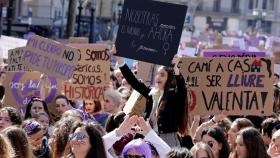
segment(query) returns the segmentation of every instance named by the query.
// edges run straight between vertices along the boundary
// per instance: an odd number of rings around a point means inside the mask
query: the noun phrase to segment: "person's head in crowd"
[[[237,133],[242,129],[248,127],[254,127],[253,123],[248,119],[244,118],[239,118],[235,119],[231,125],[231,126],[228,132],[228,142],[230,146],[231,150],[234,150],[236,143],[235,145],[236,136],[237,138]]]
[[[59,116],[60,116],[66,111],[71,109],[72,107],[69,100],[66,96],[62,95],[58,95],[55,99],[55,105],[56,103],[55,107],[57,112],[58,112]]]
[[[3,84],[4,80],[5,82],[6,76],[6,72],[2,71],[0,73],[0,84]]]
[[[214,158],[214,154],[213,151],[209,145],[203,142],[199,142],[195,144],[191,149],[192,150],[190,150],[193,156],[193,158]]]
[[[203,130],[202,133],[201,138],[202,136],[202,141],[208,144],[212,149],[214,153],[215,157],[216,158],[228,158],[230,151],[228,143],[223,131],[222,130],[221,128],[212,126],[214,127],[208,127]]]
[[[91,115],[95,113],[100,112],[102,109],[101,102],[98,100],[85,100],[83,106],[83,108],[84,112],[85,112]]]
[[[7,128],[3,130],[3,132],[5,136],[10,141],[11,145],[15,152],[15,157],[13,158],[32,158],[33,155],[31,149],[30,144],[29,144],[27,136],[24,130],[20,128],[13,126],[9,127],[7,127]]]
[[[4,135],[0,134],[0,157],[3,158],[14,158],[15,156],[14,150],[11,145],[10,143]]]
[[[49,117],[49,111],[47,105],[45,101],[39,98],[33,97],[32,97],[28,103],[27,105],[24,119],[33,118],[34,118],[36,114],[45,112],[46,113],[47,113]]]
[[[39,113],[35,115],[34,119],[41,124],[42,127],[46,134],[48,134],[48,130],[51,124],[51,122],[48,114],[44,112],[40,113]]]
[[[216,125],[222,129],[227,139],[228,135],[228,132],[230,128],[232,123],[230,119],[226,117],[225,119],[224,117],[224,119],[217,122]]]
[[[81,122],[81,120],[79,120],[74,117],[64,117],[66,118],[61,118],[61,120],[60,120],[56,123],[54,133],[52,139],[49,141],[51,141],[52,153],[52,157],[62,157],[66,146],[69,138],[70,133],[71,135],[71,130],[73,126],[76,122]]]
[[[44,139],[43,138],[45,134],[45,133],[42,127],[39,122],[38,122],[33,119],[28,119],[23,122],[22,127],[25,132],[27,135],[30,142],[33,153],[35,156],[46,155],[50,154],[46,152],[49,152],[47,147],[46,144],[46,140]],[[42,150],[43,149],[45,150]]]
[[[182,148],[177,147],[173,148],[167,153],[166,158],[193,158],[192,153],[186,148]]]
[[[127,115],[122,111],[118,112],[117,114],[113,114],[109,115],[109,116],[106,123],[105,128],[106,132],[110,132],[119,127],[120,125],[124,120],[124,117]]]
[[[128,89],[128,90],[132,90],[132,86],[129,84],[125,78],[123,78],[122,82],[121,87],[124,87]]]
[[[121,100],[121,96],[119,92],[115,90],[109,89],[105,91],[104,97],[104,101],[103,108],[104,106],[104,111],[109,113],[114,114],[118,113],[120,111],[119,108]]]
[[[235,147],[236,153],[238,158],[269,158],[268,154],[267,154],[265,145],[261,135],[259,131],[252,127],[248,127],[243,129],[238,133],[236,141],[236,149]]]
[[[143,139],[139,138],[140,139],[135,139],[130,142],[127,144],[125,146],[122,152],[121,158],[130,158],[134,156],[135,157],[137,156],[143,158],[152,158],[152,155],[151,150],[149,146]]]
[[[276,157],[280,156],[280,130],[278,130],[274,133],[273,133],[272,137],[271,142],[267,151],[270,156],[272,157]]]
[[[278,83],[280,78],[279,74],[275,73],[274,74],[273,84],[277,84]]]
[[[15,108],[11,107],[4,107],[0,109],[0,131],[4,129],[9,126],[14,125],[21,125],[22,123],[22,119],[20,114]]]
[[[149,141],[145,141],[145,144],[146,142],[149,146],[151,150],[152,156],[152,158],[160,158],[159,154],[155,146],[156,145],[154,145],[150,142]]]
[[[171,87],[172,83],[174,80],[174,72],[172,68],[169,68],[164,66],[160,66],[157,70],[155,78],[155,87],[161,91],[167,92],[170,87]]]
[[[123,78],[124,78],[121,71],[119,70],[121,69],[118,69],[114,70],[114,76],[116,77],[117,81],[117,88],[121,86]]]
[[[71,131],[72,134],[69,137],[69,141],[70,147],[69,145],[70,151],[70,155],[72,155],[76,158],[106,158],[106,154],[104,145],[102,137],[99,131],[100,130],[97,130],[93,124],[89,123],[85,123],[79,122],[74,125]],[[69,155],[69,153],[65,153],[65,155]]]
[[[120,93],[121,97],[120,108],[119,106],[120,110],[124,110],[123,109],[131,94],[131,91],[128,89],[124,87],[120,87],[118,90]]]
[[[112,72],[110,75],[110,83],[108,89],[117,89],[117,79]]]
[[[271,118],[271,117],[266,119],[262,122],[261,127],[262,128],[261,132],[262,130],[261,134],[262,132],[262,137],[266,145],[270,145],[269,144],[271,141],[272,136],[273,132],[272,134],[274,128],[276,125],[280,125],[280,120],[279,120],[275,118]]]

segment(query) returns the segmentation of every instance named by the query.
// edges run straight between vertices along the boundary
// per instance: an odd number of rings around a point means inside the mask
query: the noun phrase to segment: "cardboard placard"
[[[77,48],[81,55],[79,59],[78,63],[74,70],[73,75],[71,79],[71,84],[67,82],[64,86],[64,92],[67,97],[75,100],[79,99],[92,100],[103,100],[104,96],[104,87],[108,85],[110,80],[110,59],[108,45],[98,44],[71,44],[72,47]]]
[[[89,43],[89,39],[86,37],[70,37],[69,39],[69,43],[84,44],[85,44]]]
[[[125,0],[117,36],[116,43],[116,47],[118,51],[117,55],[156,64],[170,66],[173,57],[177,52],[180,40],[185,17],[187,9],[187,6],[180,5],[160,2],[154,1],[145,1]]]
[[[30,71],[29,69],[22,64],[22,57],[24,52],[25,47],[18,47],[20,48],[10,49],[8,52],[8,64],[5,68],[6,71]]]
[[[23,55],[23,61],[22,61],[24,65],[33,70],[36,70],[44,73],[51,76],[55,76],[66,80],[72,77],[73,71],[78,61],[80,55],[77,49],[73,48],[72,47],[63,45],[55,41],[35,35],[36,36],[31,36],[28,41],[27,44],[25,51]]]
[[[225,110],[228,115],[271,115],[273,106],[273,84],[274,62],[272,58],[182,58],[179,65],[181,73],[182,73],[187,83],[191,84],[192,96],[196,101],[196,104],[189,108],[192,113],[201,115],[218,114]]]
[[[138,62],[137,76],[136,74],[137,78],[141,79],[147,86],[153,85],[153,77],[155,77],[156,71],[159,66],[160,65],[157,65],[145,62],[139,61]]]
[[[27,104],[32,96],[41,97],[44,95],[40,93],[44,93],[45,97],[43,98],[46,102],[48,104],[52,102],[58,94],[61,94],[61,84],[62,80],[56,79],[58,78],[52,76],[48,76],[46,83],[42,85],[43,91],[39,85],[40,77],[41,73],[37,72],[7,72],[6,79],[4,82],[5,90],[5,95],[4,104],[9,106],[13,106],[14,107],[22,110],[25,111],[26,104]]]
[[[203,53],[205,58],[206,57],[265,57],[266,55],[266,53],[264,52],[255,52],[239,51],[230,51],[226,50],[222,51],[216,51],[210,50],[212,51],[204,51]]]

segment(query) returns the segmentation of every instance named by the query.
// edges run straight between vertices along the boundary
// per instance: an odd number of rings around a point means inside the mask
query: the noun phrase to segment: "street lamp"
[[[77,23],[78,21],[77,32],[77,37],[81,36],[80,35],[80,29],[81,17],[81,13],[83,8],[82,4],[83,6],[83,1],[85,0],[79,0],[78,13],[78,19]]]
[[[256,21],[255,32],[258,32],[261,27],[261,22],[262,24],[263,18],[264,20],[267,14],[266,12],[261,9],[256,9],[254,10],[253,10],[252,14],[255,18]]]
[[[92,0],[90,11],[91,14],[90,19],[90,28],[89,39],[89,43],[94,43],[95,41],[94,33],[95,29],[96,22],[95,15],[95,11],[96,5],[95,0]]]
[[[120,24],[121,17],[122,9],[123,5],[121,1],[119,1],[118,6],[118,24]]]

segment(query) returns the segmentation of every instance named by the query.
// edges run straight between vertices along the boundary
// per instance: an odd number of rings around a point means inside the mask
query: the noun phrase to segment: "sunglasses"
[[[70,134],[69,136],[69,140],[75,140],[80,141],[78,140],[82,140],[87,136],[85,134],[81,132],[77,132],[77,133]]]
[[[124,158],[145,158],[145,156],[143,155],[124,155]]]

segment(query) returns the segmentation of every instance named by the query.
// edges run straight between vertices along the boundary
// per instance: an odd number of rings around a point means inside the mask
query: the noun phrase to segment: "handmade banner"
[[[266,55],[266,53],[264,52],[255,52],[239,51],[231,51],[227,50],[221,51],[212,51],[214,50],[207,51],[207,50],[203,52],[205,58],[206,57],[265,57]]]
[[[26,104],[27,104],[32,96],[41,97],[49,104],[50,103],[55,99],[56,95],[60,94],[61,90],[61,82],[63,82],[55,77],[49,76],[48,76],[45,82],[45,84],[39,84],[40,82],[40,77],[41,73],[37,72],[7,72],[7,77],[3,84],[5,87],[5,99],[4,101],[5,105],[12,106],[21,110],[25,111]]]
[[[187,6],[180,5],[160,2],[154,1],[148,1],[144,0],[140,1],[130,0],[126,0],[124,4],[116,41],[117,55],[134,59],[147,62],[163,65],[170,66],[173,57],[177,52],[180,40],[185,17],[187,9]]]
[[[25,47],[18,47],[20,48],[10,49],[8,52],[8,64],[5,68],[6,71],[30,71],[29,69],[22,64],[22,58],[24,51]]]
[[[64,92],[67,97],[75,100],[79,99],[92,100],[103,100],[104,90],[104,86],[108,86],[110,78],[110,61],[108,45],[94,44],[71,44],[72,47],[77,48],[81,55],[79,59],[78,63],[74,70],[73,75],[71,79],[71,83],[66,83],[64,86]]]
[[[84,44],[88,44],[89,43],[89,39],[86,37],[70,37],[69,39],[69,43]]]
[[[189,108],[192,113],[203,115],[216,114],[226,111],[227,115],[271,115],[273,106],[273,84],[274,62],[272,58],[182,58],[178,66],[186,81],[191,87],[192,93],[192,97],[197,102]]]
[[[147,86],[150,86],[154,84],[153,81],[154,81],[153,78],[155,77],[157,69],[160,66],[158,65],[153,64],[140,61],[138,61],[138,65],[137,74],[136,73],[137,78],[141,79],[143,83],[144,82]]]
[[[35,35],[30,37],[27,43],[27,45],[23,55],[23,61],[22,61],[24,65],[33,70],[37,70],[51,76],[55,76],[66,80],[72,77],[73,71],[78,61],[80,55],[77,49],[73,48],[72,47],[63,45],[55,41]]]

